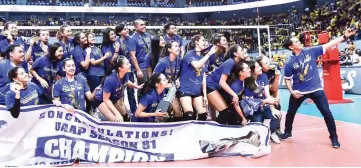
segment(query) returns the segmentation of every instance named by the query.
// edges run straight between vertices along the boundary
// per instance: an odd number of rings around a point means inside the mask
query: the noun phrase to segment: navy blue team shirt
[[[73,97],[79,104],[79,109],[83,111],[86,111],[85,104],[85,98],[86,100],[85,93],[89,91],[90,91],[90,89],[84,78],[81,76],[75,76],[74,81],[68,81],[65,76],[55,83],[53,91],[53,97],[60,97],[60,100],[62,104],[68,104],[73,106],[74,108],[74,103],[72,103]],[[72,88],[74,88],[74,92],[73,93]]]
[[[124,98],[124,92],[127,86],[127,84],[129,80],[129,75],[128,73],[121,79],[118,78],[116,71],[113,71],[112,74],[106,77],[102,89],[97,91],[96,95],[96,99],[99,100],[103,101],[103,92],[111,94],[110,99],[113,103],[121,99],[122,101]]]
[[[186,53],[186,54],[183,59],[182,68],[180,78],[180,86],[177,90],[186,94],[195,95],[201,94],[202,90],[202,86],[203,76],[206,71],[206,67],[207,63],[202,66],[201,68],[197,69],[194,68],[191,64],[191,62],[195,61],[199,61],[204,56],[198,56],[195,51],[196,50],[191,50]]]
[[[140,99],[139,103],[145,107],[147,108],[144,111],[144,112],[149,113],[153,113],[155,112],[157,107],[159,103],[164,97],[165,94],[164,91],[159,95],[155,89],[152,89],[152,91],[148,93],[147,93]],[[155,121],[155,117],[147,117],[145,118],[137,118],[137,121],[140,122],[153,122]]]
[[[168,56],[164,57],[159,61],[154,70],[154,73],[163,73],[166,77],[169,82],[174,82],[179,75],[178,74],[180,73],[182,61],[179,57],[176,57],[176,60],[172,62],[171,63],[170,58],[171,57]]]
[[[27,87],[25,89],[21,89],[20,92],[20,105],[23,106],[37,105],[39,102],[39,98],[42,94],[42,92],[40,88],[38,86],[31,82],[29,82]],[[9,110],[14,106],[15,102],[15,95],[16,95],[13,91],[9,90],[6,94],[5,101],[7,110]]]
[[[228,76],[230,75],[234,65],[235,65],[235,63],[234,59],[231,58],[227,60],[224,63],[208,76],[207,77],[207,87],[212,89],[217,90],[221,88],[219,82],[221,78],[222,74],[224,74]]]
[[[89,68],[88,76],[89,75],[100,76],[104,76],[105,74],[105,70],[104,65],[105,59],[104,61],[97,65],[91,65],[90,63]],[[102,53],[100,49],[94,46],[92,47],[91,48],[90,60],[94,60],[95,61],[103,57]]]
[[[253,91],[246,86],[245,87],[244,91],[244,95],[248,97],[252,97],[258,99],[263,99],[267,98],[265,96],[264,87],[267,85],[269,85],[269,81],[266,74],[263,73],[259,75],[256,81],[258,87],[254,90]]]
[[[130,39],[127,46],[127,50],[130,52],[131,51],[136,51],[135,57],[136,56],[138,63],[138,64],[141,70],[145,70],[146,68],[146,63],[145,58],[146,60],[146,55],[150,52],[151,48],[150,47],[151,35],[148,33],[144,33],[141,35],[136,32],[135,32]]]

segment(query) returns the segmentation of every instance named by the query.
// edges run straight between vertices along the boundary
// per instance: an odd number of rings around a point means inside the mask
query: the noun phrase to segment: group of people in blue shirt
[[[44,104],[55,104],[73,112],[77,109],[91,113],[96,108],[99,112],[99,117],[103,120],[118,122],[126,121],[141,122],[155,122],[157,117],[170,118],[174,121],[198,120],[207,121],[207,110],[211,112],[211,118],[220,124],[237,125],[246,125],[248,121],[255,122],[262,122],[266,119],[270,119],[271,140],[276,143],[292,137],[292,125],[297,110],[306,98],[312,99],[315,103],[324,117],[333,147],[340,147],[336,131],[336,127],[318,76],[316,60],[318,56],[324,54],[327,49],[340,43],[355,33],[347,30],[343,36],[324,45],[311,48],[303,49],[298,39],[293,37],[286,38],[283,46],[293,52],[285,66],[284,72],[287,86],[291,93],[286,119],[285,133],[277,134],[282,116],[280,110],[280,102],[278,94],[279,67],[270,64],[268,57],[260,56],[254,61],[249,59],[246,47],[236,44],[229,47],[226,37],[221,34],[214,34],[210,43],[201,35],[194,35],[189,43],[183,47],[182,39],[176,32],[176,25],[170,21],[164,26],[165,36],[156,35],[152,37],[146,30],[146,26],[143,20],[138,19],[134,23],[135,31],[131,37],[126,25],[122,24],[117,25],[115,29],[107,28],[103,30],[103,40],[100,48],[95,46],[95,35],[91,33],[78,32],[73,35],[70,26],[61,26],[57,34],[57,42],[49,44],[49,31],[41,30],[37,33],[38,38],[26,43],[17,33],[17,26],[13,21],[5,24],[0,43],[0,51],[3,59],[0,63],[0,104],[5,105],[15,118],[19,117],[21,106]],[[157,110],[158,105],[168,93],[170,87],[177,87],[170,109]],[[128,98],[130,112],[128,114],[124,98]]]

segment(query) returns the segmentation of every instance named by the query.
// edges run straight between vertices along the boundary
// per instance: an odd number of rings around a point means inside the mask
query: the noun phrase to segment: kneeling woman
[[[242,94],[244,89],[244,80],[251,76],[251,71],[249,67],[244,61],[241,61],[237,63],[233,67],[229,80],[227,80],[232,91],[237,94],[237,97],[241,97]],[[240,106],[234,106],[233,101],[234,97],[230,94],[226,95],[224,95],[225,101],[227,102],[228,106],[230,109],[229,113],[227,117],[227,124],[230,125],[244,125],[248,122],[247,121]],[[238,101],[237,104],[239,103]]]
[[[62,78],[58,81],[55,83],[53,91],[53,96],[55,100],[59,100],[63,104],[67,104],[72,106],[72,108],[77,109],[84,111],[86,111],[85,102],[85,96],[89,101],[93,101],[95,96],[95,92],[91,93],[89,87],[84,78],[85,77],[79,76],[75,76],[76,68],[74,60],[70,58],[66,58],[63,62],[63,69],[65,72],[66,76]]]
[[[246,63],[250,66],[252,74],[249,78],[245,79],[245,86],[244,95],[242,99],[245,103],[241,103],[245,114],[247,118],[248,118],[253,122],[263,122],[264,119],[271,119],[270,126],[271,136],[271,140],[276,143],[280,143],[279,139],[275,132],[277,128],[280,124],[281,115],[280,111],[273,106],[279,104],[279,100],[270,96],[269,89],[269,84],[268,79],[266,75],[262,73],[262,69],[258,63],[254,61],[250,61]],[[245,106],[244,104],[248,104],[252,102],[253,103],[258,103],[259,106],[253,109]]]
[[[142,86],[138,86],[133,83],[129,80],[129,73],[131,69],[131,66],[128,59],[123,56],[117,56],[115,60],[112,65],[114,66],[112,71],[107,71],[111,73],[108,74],[102,82],[101,86],[101,90],[97,91],[94,103],[93,104],[94,108],[98,107],[97,108],[106,119],[107,120],[117,122],[122,122],[124,118],[128,120],[129,119],[124,102],[124,92],[127,87],[138,89],[142,88]]]
[[[30,79],[28,75],[23,68],[19,67],[13,67],[8,73],[8,77],[11,83],[10,84],[10,89],[11,90],[6,93],[5,99],[7,110],[9,110],[14,118],[18,118],[20,113],[20,107],[23,106],[37,105],[39,101],[39,97],[43,95],[43,93],[41,89],[35,84],[31,82],[30,83]]]
[[[155,73],[149,78],[151,79],[147,82],[142,91],[141,98],[139,102],[139,105],[136,111],[135,115],[138,119],[136,120],[139,122],[155,122],[155,117],[163,117],[167,116],[167,113],[163,113],[159,111],[162,109],[156,111],[156,109],[160,101],[164,98],[165,94],[165,89],[170,85],[168,85],[168,81],[165,76],[161,73]]]

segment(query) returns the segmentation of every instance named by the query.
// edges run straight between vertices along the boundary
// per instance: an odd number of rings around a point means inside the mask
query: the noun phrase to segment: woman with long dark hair
[[[147,75],[150,77],[152,74],[158,62],[160,57],[161,57],[161,52],[165,45],[165,42],[163,37],[158,35],[155,35],[151,40],[151,51],[146,57],[146,63]]]
[[[76,67],[76,75],[80,73],[81,73],[84,78],[87,78],[89,66],[90,64],[90,59],[91,51],[92,51],[90,47],[88,47],[88,43],[87,36],[82,32],[77,32],[79,33],[75,33],[74,36],[73,42],[75,46],[73,55]]]
[[[208,102],[206,92],[206,81],[205,77],[206,67],[206,63],[209,59],[210,55],[214,54],[216,50],[216,47],[212,47],[208,53],[202,56],[202,52],[205,48],[205,41],[206,41],[202,35],[196,35],[192,37],[192,38],[187,48],[190,49],[186,54],[183,59],[182,68],[179,81],[180,81],[180,86],[177,91],[177,96],[181,103],[184,112],[183,116],[183,120],[195,120],[196,118],[193,107],[193,105],[198,114],[198,120],[203,120],[204,122],[207,118],[207,106]]]
[[[234,92],[232,90],[227,83],[228,76],[231,74],[232,69],[235,64],[244,59],[244,55],[243,48],[238,45],[234,45],[229,49],[228,53],[230,58],[228,59],[219,67],[206,78],[207,82],[207,97],[209,101],[209,102],[219,113],[218,117],[217,117],[216,121],[221,124],[226,124],[227,122],[227,117],[229,109],[220,92],[220,90],[224,90],[228,94],[233,96],[232,101],[233,106],[238,106],[239,98],[238,100],[238,95]]]
[[[33,77],[32,80],[42,91],[45,95],[47,95],[51,97],[52,93],[52,88],[56,81],[62,77],[59,76],[63,73],[62,69],[63,49],[61,44],[57,42],[51,45],[50,44],[48,55],[38,58],[33,64],[30,71]],[[49,104],[52,102],[46,97],[40,97],[40,104]]]
[[[279,99],[272,97],[269,92],[269,83],[268,79],[266,75],[262,73],[262,69],[257,62],[253,61],[249,61],[246,63],[250,66],[252,75],[249,78],[245,79],[245,86],[243,100],[241,101],[253,101],[252,99],[259,100],[259,108],[255,109],[247,110],[243,107],[245,115],[253,122],[263,122],[264,119],[271,119],[270,126],[271,136],[271,140],[276,143],[280,143],[279,139],[275,132],[277,128],[280,124],[281,115],[280,111],[273,106],[279,104]]]
[[[239,61],[239,62],[235,64],[233,68],[230,76],[227,81],[227,82],[232,90],[232,91],[236,93],[239,98],[241,98],[244,88],[244,80],[251,76],[251,71],[248,65],[243,61]],[[247,123],[247,119],[246,119],[240,106],[234,106],[233,101],[232,103],[233,96],[229,94],[225,94],[227,95],[224,95],[225,100],[227,103],[230,110],[227,117],[227,124],[230,125],[244,125]],[[239,104],[239,102],[236,103]]]
[[[158,117],[166,117],[168,113],[162,113],[160,109],[156,111],[156,109],[160,101],[164,98],[165,94],[165,90],[168,86],[168,82],[165,76],[161,73],[154,73],[150,78],[148,82],[144,85],[139,103],[139,105],[135,113],[138,122],[155,122],[155,118]]]
[[[66,76],[62,78],[58,81],[55,83],[53,91],[53,96],[55,100],[59,100],[62,104],[66,104],[71,105],[66,108],[67,110],[72,109],[70,108],[86,111],[86,99],[90,101],[93,101],[95,96],[95,92],[91,93],[88,85],[84,77],[80,75],[76,76],[75,74],[76,68],[74,60],[69,58],[65,58],[63,62],[63,70],[65,71],[66,75]]]
[[[209,68],[212,72],[214,70],[222,64],[225,60],[225,56],[228,49],[228,43],[226,38],[221,34],[215,34],[213,37],[211,42],[215,45],[217,46],[217,51],[213,54],[210,56],[209,63]]]
[[[95,34],[91,33],[86,33],[87,38],[88,42],[88,45],[91,50],[90,57],[90,62],[88,74],[88,81],[91,92],[93,92],[97,86],[98,87],[100,85],[102,80],[105,75],[105,67],[104,69],[105,64],[104,63],[107,58],[111,57],[111,54],[109,53],[103,55],[101,51],[98,47],[95,46]]]
[[[127,87],[138,89],[142,88],[142,84],[141,86],[136,85],[129,80],[129,74],[131,66],[128,59],[120,55],[115,60],[113,63],[112,71],[109,71],[110,73],[106,75],[105,79],[103,79],[101,86],[101,90],[97,91],[94,103],[93,102],[93,107],[97,107],[100,112],[105,119],[111,121],[118,122],[122,122],[124,118],[127,120],[129,119],[124,102],[124,92]]]
[[[112,71],[111,66],[110,66],[113,61],[119,54],[120,45],[117,41],[116,43],[116,35],[114,30],[110,28],[107,28],[102,31],[103,37],[101,46],[101,50],[103,55],[112,55],[104,61],[104,65],[105,71],[106,73],[108,70]]]
[[[174,84],[178,89],[179,85],[179,80],[181,68],[182,61],[178,54],[182,53],[178,42],[174,41],[170,41],[165,44],[165,46],[163,50],[164,56],[158,63],[155,67],[154,69],[154,73],[160,73],[164,74],[167,79],[170,86],[168,87],[172,87]],[[182,114],[179,102],[179,99],[175,97],[173,101],[172,102],[172,106],[174,114],[174,120],[177,121],[181,121],[182,119]]]

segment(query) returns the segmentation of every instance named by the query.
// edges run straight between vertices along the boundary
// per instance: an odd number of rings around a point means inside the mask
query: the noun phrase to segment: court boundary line
[[[295,132],[299,132],[312,131],[323,130],[328,128],[326,127],[319,127],[317,128],[302,129],[298,130],[293,130],[292,133]],[[336,128],[352,127],[361,127],[361,125],[355,125],[349,124],[351,125],[346,125],[336,126]]]
[[[313,116],[313,115],[298,113],[297,111],[296,115],[301,115],[315,118],[322,119],[323,119],[323,117]],[[361,126],[361,124],[354,123],[345,121],[337,120],[335,118],[335,121],[343,123],[348,124],[354,125]],[[282,112],[287,114],[287,111],[280,111]]]

